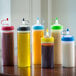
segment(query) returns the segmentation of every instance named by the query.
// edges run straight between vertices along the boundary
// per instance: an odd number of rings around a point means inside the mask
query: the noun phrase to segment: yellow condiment
[[[18,72],[19,76],[31,76],[31,68],[29,67],[27,68],[18,68]]]
[[[30,33],[28,32],[19,32],[17,33],[17,37],[18,43],[17,41],[18,45],[18,67],[26,67],[30,66],[30,62],[31,64],[30,59]]]

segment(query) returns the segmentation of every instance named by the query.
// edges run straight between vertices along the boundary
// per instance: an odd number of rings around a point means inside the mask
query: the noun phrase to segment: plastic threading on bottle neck
[[[30,33],[30,31],[17,31],[17,33]]]

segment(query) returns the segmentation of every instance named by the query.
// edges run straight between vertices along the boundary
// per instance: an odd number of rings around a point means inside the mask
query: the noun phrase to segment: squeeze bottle
[[[48,30],[47,28],[46,33],[46,37],[42,37],[41,39],[42,51],[42,57],[41,62],[42,60],[41,66],[42,64],[42,68],[54,68],[54,38],[53,37],[49,37]]]
[[[14,26],[9,26],[8,19],[9,18],[6,19],[1,21],[2,26],[3,25],[1,29],[1,37],[2,51],[2,65],[7,66],[13,66],[14,64]],[[6,22],[6,23],[5,24],[5,22]]]
[[[51,30],[52,30],[51,34],[54,38],[54,64],[62,64],[62,56],[61,43],[61,32],[63,28],[63,26],[58,23],[58,18],[56,18],[56,20],[55,24],[51,26]]]
[[[26,22],[26,19],[25,21],[23,17],[22,24],[23,25],[20,25],[17,29],[17,39],[18,53],[18,67],[27,67],[31,65],[31,62],[30,59],[31,61],[30,56],[30,26],[28,24],[28,19]],[[27,21],[27,25],[26,23]]]
[[[63,62],[62,60],[63,64],[63,67],[75,67],[75,46],[74,41],[75,43],[74,38],[73,36],[69,34],[69,29],[67,29],[66,36],[65,34],[62,38],[62,48],[63,60],[62,58]]]
[[[33,24],[32,31],[32,48],[33,54],[33,58],[32,61],[33,59],[33,64],[41,64],[41,37],[45,36],[44,35],[44,26],[39,23],[39,18],[37,18],[37,22],[34,26]]]

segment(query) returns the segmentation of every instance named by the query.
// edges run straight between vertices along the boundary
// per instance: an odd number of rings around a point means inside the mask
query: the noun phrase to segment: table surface
[[[63,68],[61,65],[55,65],[54,69],[44,69],[44,68],[41,68],[41,65],[32,65],[32,67],[27,67],[27,68],[18,68],[17,66],[2,66],[0,65],[0,76],[76,76],[76,67],[75,68]],[[75,54],[75,64],[76,64],[76,54]],[[75,52],[76,53],[76,52]]]
[[[55,65],[55,68],[53,69],[43,69],[42,70],[41,65],[33,65],[32,67],[24,68],[19,68],[16,66],[12,67],[14,66],[9,67],[5,66],[3,67],[2,65],[0,68],[0,76],[76,76],[76,68],[62,68],[61,65]]]

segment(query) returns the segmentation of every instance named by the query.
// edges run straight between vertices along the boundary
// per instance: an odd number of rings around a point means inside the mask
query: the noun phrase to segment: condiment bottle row
[[[56,21],[54,25],[51,25],[51,33],[48,32],[48,28],[46,31],[46,36],[44,36],[44,25],[40,24],[39,19],[40,18],[37,18],[37,22],[36,24],[32,26],[32,49],[30,49],[30,35],[31,29],[29,23],[29,21],[24,19],[23,17],[22,23],[17,29],[17,46],[18,56],[17,54],[18,67],[27,67],[31,66],[31,64],[37,65],[40,64],[41,64],[42,68],[54,68],[55,63],[56,64],[60,64],[61,66],[61,63],[63,67],[75,67],[75,46],[74,41],[75,43],[74,37],[69,33],[69,29],[65,30],[66,34],[61,35],[63,28],[63,26],[62,25],[58,23],[58,18],[56,18]],[[10,26],[9,23],[6,23],[5,24],[2,22],[3,25],[1,29],[2,49],[2,65],[9,66],[15,65],[14,64],[14,26]],[[32,52],[32,64],[31,62],[31,50]],[[2,21],[6,21],[8,22],[8,18]],[[51,34],[51,36],[48,35]]]

